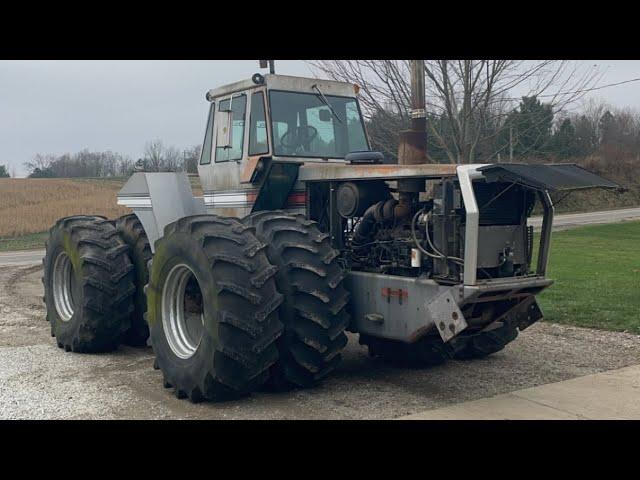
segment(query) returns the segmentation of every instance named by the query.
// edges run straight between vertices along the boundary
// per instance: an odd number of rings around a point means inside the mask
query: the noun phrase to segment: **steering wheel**
[[[309,125],[305,126],[301,126],[288,130],[281,136],[280,141],[282,147],[294,149],[306,143],[309,143],[317,137],[318,131],[315,127]],[[291,140],[286,142],[284,141],[291,136]]]

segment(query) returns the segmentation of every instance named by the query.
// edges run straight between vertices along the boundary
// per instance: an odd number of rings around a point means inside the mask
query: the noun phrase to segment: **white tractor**
[[[435,364],[450,358],[482,357],[500,350],[542,315],[534,296],[553,283],[545,276],[554,214],[550,193],[594,187],[616,189],[620,186],[572,164],[540,165],[509,164],[447,165],[425,163],[424,96],[414,95],[413,129],[402,133],[398,164],[386,163],[382,155],[371,150],[358,100],[358,87],[348,83],[271,74],[252,78],[212,90],[205,95],[210,106],[198,170],[204,196],[194,198],[188,177],[182,173],[134,173],[118,195],[118,203],[132,208],[134,213],[113,221],[97,216],[76,216],[60,219],[51,230],[44,262],[45,301],[52,334],[62,349],[77,352],[109,351],[122,342],[137,345],[151,344],[166,387],[195,402],[239,397],[265,385],[272,388],[311,387],[337,367],[347,340],[345,330],[357,333],[371,354],[406,364]],[[537,201],[545,213],[535,265],[533,229],[526,223]]]

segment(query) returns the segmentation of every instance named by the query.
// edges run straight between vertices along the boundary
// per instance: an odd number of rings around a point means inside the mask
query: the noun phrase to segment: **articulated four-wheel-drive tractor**
[[[118,204],[133,208],[133,213],[113,221],[97,216],[74,216],[60,219],[50,231],[44,262],[45,301],[52,334],[60,347],[73,352],[111,351],[120,343],[152,346],[166,388],[173,388],[177,396],[197,401],[233,398],[263,387],[312,386],[336,368],[347,341],[346,331],[357,333],[371,355],[406,364],[434,364],[445,360],[482,357],[498,351],[543,315],[534,296],[553,283],[545,275],[550,246],[554,192],[596,187],[616,189],[618,185],[571,164],[538,165],[512,164],[426,164],[424,118],[420,95],[414,96],[412,129],[401,133],[398,163],[388,164],[380,153],[371,152],[358,101],[358,87],[348,83],[256,73],[253,78],[207,92],[210,108],[198,170],[204,196],[194,197],[187,174],[136,172],[118,194]],[[535,260],[534,233],[527,220],[538,201],[544,216]]]

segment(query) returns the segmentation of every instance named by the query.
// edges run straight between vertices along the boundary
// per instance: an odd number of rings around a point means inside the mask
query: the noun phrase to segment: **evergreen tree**
[[[510,150],[509,146],[512,142],[514,157],[521,156],[540,156],[550,153],[553,121],[554,116],[552,106],[541,102],[536,96],[522,98],[520,105],[508,116],[500,137],[500,143],[506,155]]]
[[[569,118],[565,118],[556,131],[553,136],[552,147],[552,152],[560,158],[565,158],[574,156],[578,154],[578,145],[576,131],[570,119]]]
[[[611,142],[615,133],[616,128],[614,115],[608,109],[602,116],[599,122],[598,128],[599,126],[600,142],[602,144],[607,144]]]

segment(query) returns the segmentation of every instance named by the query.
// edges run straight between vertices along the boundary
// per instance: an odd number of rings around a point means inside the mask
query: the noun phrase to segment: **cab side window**
[[[268,146],[266,118],[265,110],[264,95],[262,92],[257,92],[252,94],[251,103],[250,125],[249,142],[249,155],[267,154],[269,150]]]
[[[200,162],[201,165],[211,164],[212,146],[213,130],[213,126],[215,111],[215,103],[211,103],[210,109],[208,117],[206,130],[201,153]]]
[[[246,107],[246,95],[242,94],[219,102],[218,111],[228,111],[230,107],[232,112],[231,135],[231,147],[216,147],[216,151],[215,162],[221,162],[242,160],[245,125]]]

